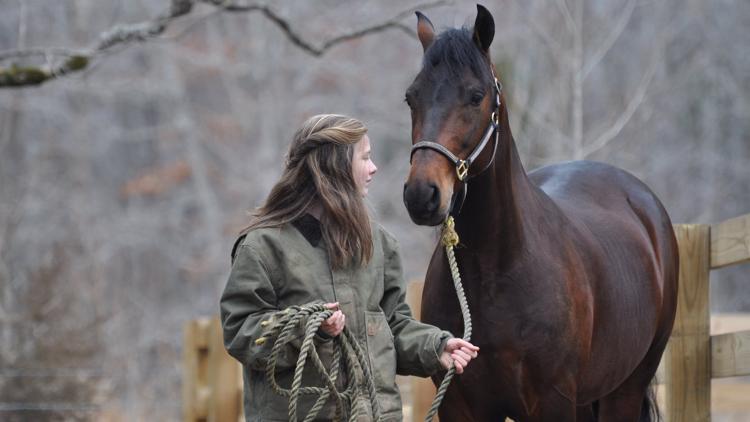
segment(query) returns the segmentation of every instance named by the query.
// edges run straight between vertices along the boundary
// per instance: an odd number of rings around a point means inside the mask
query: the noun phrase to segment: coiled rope
[[[441,238],[447,257],[454,285],[459,302],[464,324],[464,338],[467,342],[471,340],[472,326],[470,313],[464,290],[462,285],[457,263],[454,254],[453,249],[459,242],[459,237],[455,229],[455,224],[452,216],[448,216],[443,225],[443,229]],[[451,365],[441,383],[424,422],[431,422],[435,416],[450,383],[455,373],[455,366]]]
[[[301,306],[293,306],[277,313],[268,321],[260,324],[268,330],[255,342],[262,345],[268,338],[276,338],[267,362],[265,376],[274,392],[289,398],[288,416],[290,421],[298,421],[297,409],[300,396],[309,395],[318,395],[317,399],[304,419],[305,422],[313,421],[328,400],[332,395],[336,403],[335,421],[340,421],[348,415],[348,421],[352,422],[362,415],[365,410],[360,404],[365,398],[369,401],[374,422],[380,420],[380,410],[376,399],[374,382],[366,356],[359,344],[349,330],[345,327],[341,334],[332,339],[334,352],[330,370],[326,369],[315,348],[314,337],[321,324],[333,314],[333,311],[318,303]],[[297,331],[301,324],[305,324],[305,333],[296,364],[292,384],[289,389],[282,388],[276,381],[276,365],[279,355],[287,344],[297,338]],[[325,387],[302,387],[302,375],[309,357],[324,383]],[[347,384],[342,392],[335,385],[343,366],[347,380]]]

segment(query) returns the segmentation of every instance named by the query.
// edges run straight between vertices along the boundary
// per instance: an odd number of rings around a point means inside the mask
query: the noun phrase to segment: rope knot
[[[442,236],[441,236],[443,247],[455,247],[459,242],[459,238],[458,234],[455,229],[455,223],[453,217],[449,215],[446,220],[443,224]]]

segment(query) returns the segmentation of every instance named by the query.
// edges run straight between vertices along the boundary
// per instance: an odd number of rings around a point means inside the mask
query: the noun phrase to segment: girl
[[[370,183],[377,169],[372,160],[366,127],[358,120],[340,115],[319,115],[308,119],[296,133],[290,147],[282,176],[272,189],[264,205],[257,209],[233,251],[233,267],[220,302],[226,349],[243,364],[246,421],[288,421],[288,399],[273,392],[266,381],[264,371],[273,341],[257,341],[265,333],[261,323],[287,307],[321,301],[336,312],[321,325],[314,341],[324,363],[331,362],[332,338],[338,336],[346,326],[368,355],[382,421],[402,421],[401,400],[395,381],[395,374],[429,376],[454,364],[458,374],[478,354],[477,346],[414,319],[405,300],[405,287],[396,240],[380,226],[370,221],[364,201]],[[282,386],[290,384],[302,340],[288,344],[277,361],[277,378]],[[330,398],[317,417],[330,421],[335,415],[335,402]],[[297,413],[303,419],[314,402],[314,397],[302,396]],[[314,384],[316,374],[310,369],[303,376],[306,385]]]

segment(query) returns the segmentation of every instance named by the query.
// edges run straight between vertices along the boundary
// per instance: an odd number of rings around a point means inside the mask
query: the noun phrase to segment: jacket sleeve
[[[406,287],[402,273],[401,261],[396,240],[383,230],[384,272],[384,294],[381,302],[381,306],[387,318],[393,335],[397,356],[397,374],[404,375],[429,376],[443,369],[439,360],[439,356],[448,340],[453,337],[449,332],[441,330],[434,326],[415,320],[406,301]]]
[[[261,326],[262,321],[270,320],[280,310],[277,306],[277,299],[269,271],[260,254],[251,245],[243,244],[237,248],[236,253],[228,281],[220,300],[220,308],[224,339],[224,344],[229,354],[245,365],[257,370],[264,370],[273,345],[273,339],[267,339],[256,345],[256,340],[262,337],[265,330]],[[278,356],[277,369],[283,370],[294,366],[299,353],[300,341],[296,339],[286,346]]]

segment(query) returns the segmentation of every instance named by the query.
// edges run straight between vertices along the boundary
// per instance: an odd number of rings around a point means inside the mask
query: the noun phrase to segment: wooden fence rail
[[[710,331],[709,277],[711,270],[750,261],[750,213],[715,225],[691,224],[676,225],[675,230],[680,250],[680,283],[677,314],[672,336],[663,357],[659,372],[666,392],[662,406],[667,422],[702,422],[711,420],[711,379],[750,375],[750,330],[711,336]],[[221,339],[221,330],[218,318],[190,321],[185,327],[183,390],[184,421],[236,422],[242,420],[242,390],[241,367],[224,350]],[[421,420],[434,394],[434,388],[428,380],[414,378],[411,387],[410,413],[415,421]],[[416,313],[421,307],[421,283],[410,283],[407,299]]]

